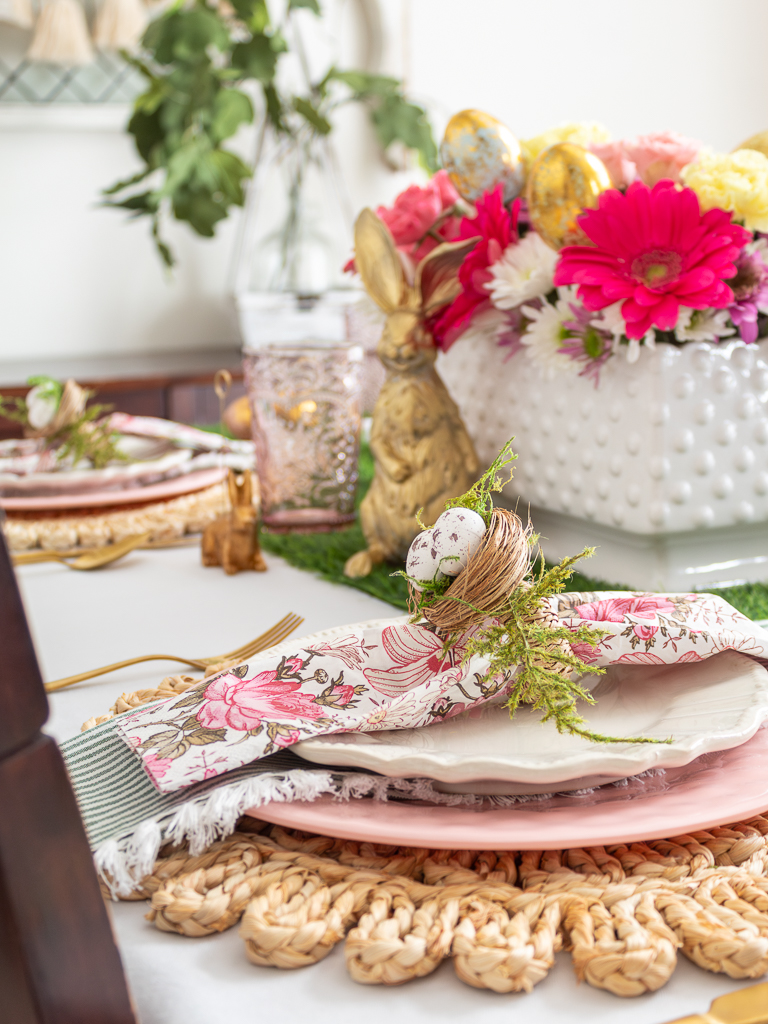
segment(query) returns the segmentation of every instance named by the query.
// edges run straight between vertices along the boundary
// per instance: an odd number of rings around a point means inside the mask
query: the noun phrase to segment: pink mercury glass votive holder
[[[363,351],[360,346],[340,343],[306,342],[266,346],[244,352],[244,371],[252,412],[252,425],[261,491],[262,523],[274,531],[325,531],[354,523],[361,420],[360,398]]]

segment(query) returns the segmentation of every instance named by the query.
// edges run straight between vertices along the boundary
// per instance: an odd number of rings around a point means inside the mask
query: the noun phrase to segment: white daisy
[[[498,261],[489,268],[494,280],[484,286],[490,291],[493,304],[499,309],[512,309],[531,299],[544,295],[552,289],[554,271],[559,255],[545,243],[537,233],[529,232],[520,242],[508,246]]]
[[[577,368],[572,359],[561,351],[562,343],[569,335],[563,323],[575,319],[570,303],[575,300],[575,289],[562,288],[558,290],[559,297],[555,305],[545,301],[541,310],[531,306],[523,306],[521,312],[530,322],[520,340],[525,347],[529,358],[540,366],[548,379],[552,379],[557,372]]]
[[[678,341],[715,341],[719,338],[733,335],[735,331],[733,327],[729,325],[729,315],[727,310],[716,310],[712,309],[696,310],[687,307],[681,306],[679,310],[678,320],[675,329],[675,336]]]

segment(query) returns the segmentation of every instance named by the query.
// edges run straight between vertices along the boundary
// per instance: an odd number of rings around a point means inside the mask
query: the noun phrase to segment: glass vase
[[[252,424],[261,490],[263,524],[274,531],[319,531],[339,528],[354,523],[361,419],[360,400],[363,351],[360,346],[337,343],[310,342],[299,344],[269,345],[244,353],[244,370],[252,411]]]

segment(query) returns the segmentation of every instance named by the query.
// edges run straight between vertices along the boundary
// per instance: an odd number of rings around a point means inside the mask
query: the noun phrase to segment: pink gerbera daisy
[[[696,194],[689,188],[680,189],[667,179],[650,188],[636,180],[624,194],[612,188],[601,194],[597,209],[587,211],[578,218],[581,228],[595,245],[564,246],[554,279],[556,285],[579,284],[578,294],[587,309],[597,311],[624,299],[621,309],[628,339],[641,339],[653,327],[671,331],[676,325],[680,305],[695,309],[725,308],[734,301],[733,291],[724,281],[737,273],[734,261],[751,236],[745,229],[732,223],[730,213],[714,208],[702,216]]]

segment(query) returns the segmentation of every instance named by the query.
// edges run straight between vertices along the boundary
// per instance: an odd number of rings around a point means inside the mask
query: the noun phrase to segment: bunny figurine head
[[[458,271],[465,256],[476,244],[477,238],[439,245],[416,266],[413,283],[409,280],[389,229],[371,209],[363,209],[355,225],[355,262],[368,294],[388,316],[378,347],[378,355],[387,369],[396,372],[411,372],[435,361],[436,348],[427,324],[430,317],[457,296],[462,288],[458,280]]]

